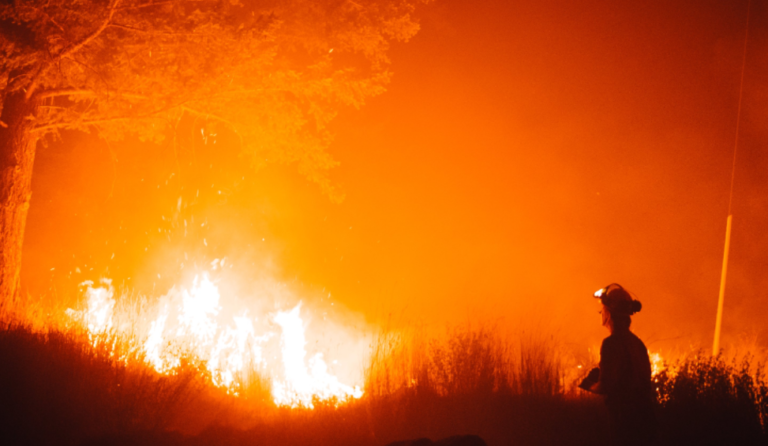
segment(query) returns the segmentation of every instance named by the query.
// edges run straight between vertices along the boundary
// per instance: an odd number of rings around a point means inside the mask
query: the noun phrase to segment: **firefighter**
[[[654,412],[654,401],[651,380],[651,367],[647,349],[643,342],[630,330],[631,316],[642,309],[640,301],[634,299],[621,285],[611,284],[595,293],[595,297],[601,300],[602,325],[609,329],[610,335],[602,341],[599,367],[592,369],[587,377],[579,385],[582,389],[599,394],[604,395],[610,418],[613,440],[618,445],[649,445],[656,437],[656,426]]]

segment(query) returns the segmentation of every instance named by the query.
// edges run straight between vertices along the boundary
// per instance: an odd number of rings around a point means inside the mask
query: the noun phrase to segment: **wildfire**
[[[87,286],[86,294],[87,300],[87,311],[81,312],[69,309],[66,312],[69,316],[80,320],[88,332],[91,343],[96,343],[94,336],[100,333],[103,333],[111,329],[113,323],[112,318],[115,302],[112,297],[113,295],[113,288],[109,279],[101,279],[102,287],[93,288],[93,281],[87,281],[80,285]]]
[[[258,317],[250,315],[247,307],[236,313],[222,304],[218,288],[205,273],[195,277],[191,289],[173,288],[148,312],[139,317],[151,321],[142,334],[140,327],[113,326],[113,315],[115,307],[114,290],[109,280],[102,280],[100,287],[86,281],[87,308],[82,311],[67,310],[69,315],[82,323],[91,337],[112,330],[125,334],[130,329],[143,359],[160,373],[170,374],[181,365],[183,356],[193,357],[206,367],[214,384],[238,395],[238,376],[254,371],[271,379],[271,395],[276,405],[313,407],[313,400],[334,400],[341,401],[361,397],[363,393],[359,387],[343,384],[330,371],[321,352],[316,352],[307,360],[306,326],[301,317],[302,302],[287,311],[278,311]]]
[[[653,379],[661,372],[667,368],[666,363],[663,357],[658,353],[649,353],[649,357],[651,364],[651,368],[652,372],[651,373]]]
[[[336,377],[328,373],[328,368],[323,359],[322,353],[315,354],[309,361],[309,371],[304,361],[306,354],[305,348],[306,343],[302,320],[299,315],[301,303],[288,312],[279,312],[273,320],[282,328],[282,356],[286,374],[286,381],[274,383],[272,394],[277,404],[294,406],[299,405],[311,406],[313,397],[317,397],[321,400],[327,400],[334,397],[346,399],[351,396],[357,398],[362,397],[362,391],[357,387],[353,388],[339,382]]]
[[[112,298],[112,293],[111,281],[103,278],[102,283],[108,288],[100,287],[95,289],[91,287],[92,283],[88,282],[88,306],[89,310],[86,317],[87,328],[91,332],[102,332],[111,328],[112,324],[112,313],[114,306],[114,301]]]

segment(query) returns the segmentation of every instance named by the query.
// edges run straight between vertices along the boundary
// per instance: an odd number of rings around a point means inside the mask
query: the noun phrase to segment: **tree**
[[[94,132],[106,140],[120,140],[131,134],[156,143],[170,136],[184,116],[195,116],[213,125],[224,126],[239,137],[242,151],[256,168],[266,162],[296,163],[299,171],[333,197],[338,196],[325,173],[337,163],[325,151],[331,139],[326,126],[341,106],[360,107],[368,97],[382,93],[389,78],[387,52],[391,41],[407,41],[419,29],[411,15],[418,0],[4,0],[0,6],[0,84],[2,107],[0,118],[0,303],[12,298],[18,292],[25,221],[30,202],[33,165],[37,146],[64,129]]]

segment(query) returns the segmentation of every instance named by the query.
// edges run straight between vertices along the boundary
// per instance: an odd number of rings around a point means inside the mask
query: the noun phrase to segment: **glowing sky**
[[[635,293],[645,306],[632,325],[651,347],[669,342],[711,342],[720,273],[734,142],[747,1],[540,1],[530,2],[442,0],[420,9],[422,29],[411,42],[392,47],[393,80],[387,92],[360,109],[343,111],[333,125],[337,137],[330,150],[341,163],[331,177],[347,194],[343,204],[332,203],[290,167],[273,166],[233,184],[242,171],[223,138],[216,150],[197,141],[194,173],[181,181],[223,185],[225,200],[210,198],[212,230],[204,236],[221,246],[207,256],[258,257],[286,279],[310,289],[330,291],[340,301],[375,321],[402,310],[427,322],[459,321],[473,314],[531,320],[587,340],[603,335],[591,293],[610,282],[619,282]],[[162,279],[147,280],[181,254],[153,239],[153,249],[120,272],[109,243],[141,244],[140,235],[161,226],[180,193],[164,182],[175,169],[173,154],[154,149],[130,149],[128,143],[110,148],[120,159],[114,165],[108,147],[93,139],[68,134],[63,142],[38,152],[24,258],[23,284],[38,293],[72,275],[71,270],[91,256],[92,275],[108,272],[118,281],[131,275],[137,288],[163,287]],[[768,197],[766,187],[768,126],[768,1],[753,0],[733,203],[734,221],[723,333],[726,340],[755,333],[765,339],[764,321],[768,313]],[[116,236],[116,226],[126,226],[133,238]],[[152,216],[139,220],[138,211]]]

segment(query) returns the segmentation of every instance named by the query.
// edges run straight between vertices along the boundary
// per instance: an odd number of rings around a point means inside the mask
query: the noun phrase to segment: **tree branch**
[[[98,28],[78,42],[73,43],[63,49],[46,64],[41,67],[33,76],[30,85],[27,90],[26,95],[26,99],[30,99],[34,93],[40,80],[57,61],[79,50],[99,36],[107,27],[111,21],[113,17],[117,7],[121,0],[112,0],[108,15],[104,22]]]
[[[37,132],[46,131],[51,129],[64,128],[72,128],[76,127],[100,124],[131,119],[144,119],[152,117],[158,114],[172,109],[178,107],[185,109],[183,104],[187,101],[182,101],[184,102],[174,104],[142,115],[137,115],[115,116],[106,118],[89,120],[75,121],[64,121],[40,126],[32,129],[31,132]]]
[[[45,90],[40,92],[36,96],[37,98],[42,99],[64,96],[74,96],[93,95],[97,94],[92,90],[82,89],[63,88],[61,89]]]
[[[241,147],[244,146],[244,141],[242,135],[238,132],[237,127],[234,123],[224,118],[211,113],[203,112],[193,109],[187,106],[182,106],[182,110],[189,112],[192,114],[202,117],[209,118],[220,121],[230,127],[230,129],[240,138]]]
[[[129,31],[147,34],[158,35],[181,36],[190,36],[203,35],[205,34],[187,33],[177,33],[158,31],[151,31],[125,25],[117,23],[111,23],[107,26],[122,29]]]
[[[139,119],[135,116],[119,116],[115,117],[75,122],[60,122],[36,127],[30,131],[34,133],[55,129],[69,128],[81,126],[93,125],[132,119]]]
[[[170,5],[179,3],[183,3],[185,1],[173,0],[168,1],[147,3],[140,5],[124,6],[126,7],[117,8],[117,11],[121,11],[151,7]],[[186,0],[186,2],[192,3],[197,2],[208,2],[213,0]]]
[[[80,66],[90,71],[97,76],[97,77],[106,87],[107,91],[111,91],[112,89],[108,81],[104,78],[103,74],[96,69],[85,63],[78,60],[75,57],[65,56],[59,60],[59,64],[63,60],[67,60],[71,61]]]
[[[36,97],[41,99],[65,96],[98,96],[98,93],[93,90],[85,89],[61,88],[63,89],[56,89],[41,91]],[[106,96],[116,96],[129,99],[136,99],[147,100],[151,97],[134,93],[126,92],[116,92],[112,91],[104,94]]]

